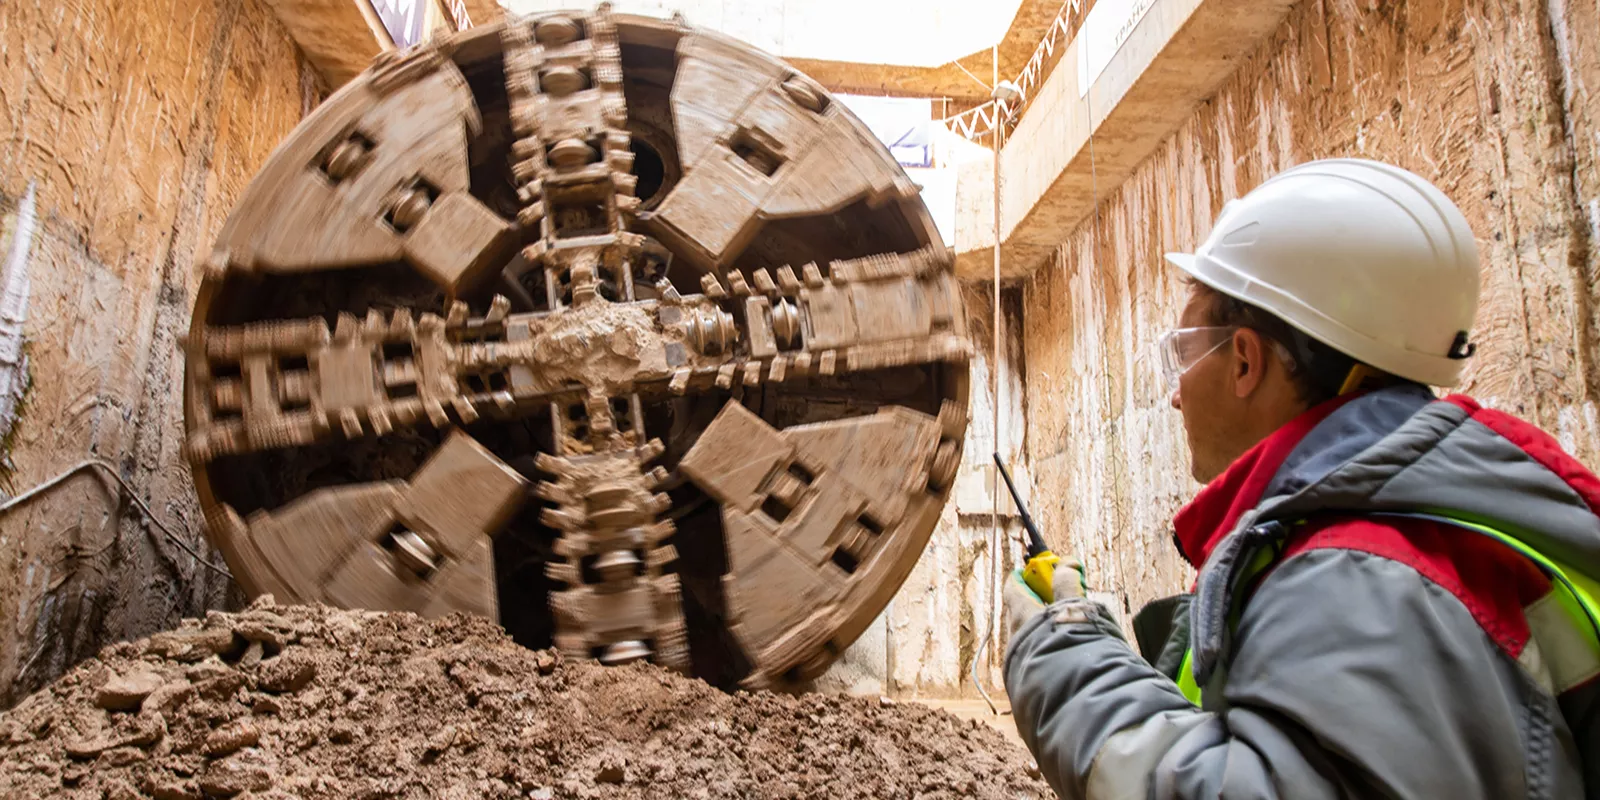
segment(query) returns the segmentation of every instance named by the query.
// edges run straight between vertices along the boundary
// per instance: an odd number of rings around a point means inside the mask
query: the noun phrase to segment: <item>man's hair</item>
[[[1225,294],[1197,281],[1190,280],[1191,290],[1198,292],[1209,301],[1205,319],[1208,325],[1250,328],[1276,346],[1281,356],[1286,356],[1285,366],[1301,400],[1311,407],[1337,396],[1357,360],[1308,336],[1268,311]]]

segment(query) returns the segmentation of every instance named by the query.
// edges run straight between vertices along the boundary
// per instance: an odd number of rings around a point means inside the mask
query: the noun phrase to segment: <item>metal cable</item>
[[[992,304],[992,348],[990,362],[993,449],[998,452],[1000,448],[1000,387],[1001,309],[1000,305],[1001,255],[1001,152],[1004,146],[1005,120],[997,120],[994,130],[993,192],[994,225]],[[1000,535],[1000,508],[998,492],[998,469],[991,476],[991,528],[989,545],[991,562],[991,591],[997,590],[999,581]],[[999,710],[979,679],[978,670],[995,630],[998,616],[992,598],[989,604],[989,622],[987,630],[974,655],[970,672],[974,686],[990,708],[992,714],[999,715]],[[998,84],[998,46],[992,51],[995,76]]]
[[[1003,143],[1004,120],[998,120],[995,127],[994,206],[994,272],[993,276],[994,352],[991,367],[993,378],[994,425],[995,449],[999,450],[999,382],[998,373],[1000,264],[1001,232],[1000,195],[1000,153]],[[1091,257],[1098,263],[1097,241],[1100,216],[1097,175],[1097,162],[1094,145],[1095,132],[1093,98],[1093,81],[1086,92],[1086,107],[1089,123],[1088,140],[1091,174],[1091,198],[1093,206],[1093,217],[1090,234]],[[991,608],[988,630],[980,642],[972,663],[970,674],[973,684],[995,715],[1002,714],[978,679],[978,668],[984,652],[992,637],[998,616]],[[997,560],[1000,555],[997,548],[999,520],[998,473],[998,469],[991,481],[991,494],[993,526],[991,536],[991,560]],[[1082,30],[1084,47],[1088,46],[1088,31],[1086,27]]]
[[[1066,0],[1014,82],[1023,95],[1016,102],[1016,109],[994,99],[951,116],[947,112],[938,121],[951,131],[975,143],[982,136],[993,132],[989,130],[978,130],[978,124],[983,123],[982,109],[993,106],[995,111],[991,118],[991,125],[1009,121],[1034,95],[1032,90],[1045,70],[1044,61],[1054,55],[1057,40],[1066,35],[1071,14],[1083,6],[1083,0]],[[958,60],[951,63],[981,85],[982,81],[965,68]],[[962,119],[971,116],[974,124],[967,125]],[[998,71],[996,67],[994,81],[995,85],[999,84]],[[985,89],[993,93],[993,87],[985,84]]]
[[[950,62],[974,81],[984,88],[986,92],[993,92],[993,87],[985,83],[961,64],[959,60]]]
[[[217,566],[202,557],[155,515],[113,465],[102,459],[91,458],[80,462],[59,474],[0,504],[0,517],[64,482],[79,472],[97,468],[110,476],[150,523],[156,527],[171,542],[193,558],[199,564],[225,578],[232,580],[231,573],[225,568]]]

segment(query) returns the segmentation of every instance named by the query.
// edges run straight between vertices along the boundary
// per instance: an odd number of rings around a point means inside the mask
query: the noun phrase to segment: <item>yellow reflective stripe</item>
[[[1540,656],[1552,682],[1552,693],[1559,695],[1600,675],[1600,583],[1581,572],[1569,570],[1508,534],[1479,524],[1456,522],[1461,525],[1492,537],[1538,564],[1552,579],[1553,588],[1549,595],[1524,608],[1524,616],[1541,652]]]
[[[1421,518],[1468,529],[1493,538],[1534,562],[1553,580],[1552,594],[1567,625],[1560,624],[1561,619],[1551,620],[1539,602],[1523,610],[1531,628],[1538,633],[1543,660],[1548,664],[1558,694],[1600,674],[1600,580],[1576,570],[1569,570],[1513,536],[1497,529],[1440,513],[1405,513],[1386,512],[1375,515]],[[1196,706],[1202,705],[1203,692],[1193,676],[1193,650],[1191,644],[1180,665],[1177,684],[1181,693]],[[1255,554],[1240,581],[1241,588],[1273,563],[1280,554],[1277,548],[1265,548]]]
[[[1203,691],[1194,678],[1192,666],[1193,646],[1187,649],[1180,665],[1177,683],[1181,693],[1196,706],[1202,705]],[[1270,567],[1277,559],[1280,554],[1277,547],[1266,547],[1256,552],[1245,569],[1239,583],[1241,595],[1248,583]],[[1238,621],[1230,616],[1230,625]]]
[[[1184,697],[1197,707],[1201,705],[1202,697],[1202,691],[1196,682],[1193,674],[1192,663],[1193,650],[1191,646],[1185,653],[1179,668],[1177,680],[1177,686]]]
[[[1278,546],[1260,548],[1253,556],[1242,575],[1240,582],[1241,592],[1245,585],[1266,570],[1276,561],[1280,554]]]
[[[1574,624],[1593,633],[1593,643],[1600,650],[1600,583],[1593,578],[1575,570],[1570,571],[1533,548],[1507,533],[1481,524],[1442,515],[1405,515],[1436,519],[1484,534],[1511,548],[1538,565],[1552,578],[1561,598],[1561,604]]]

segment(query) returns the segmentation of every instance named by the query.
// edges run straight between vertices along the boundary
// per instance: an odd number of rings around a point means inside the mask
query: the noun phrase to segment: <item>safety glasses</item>
[[[1164,334],[1157,340],[1156,347],[1161,376],[1168,390],[1176,390],[1182,376],[1196,364],[1221,348],[1230,341],[1230,335],[1239,326],[1206,326],[1175,329]]]

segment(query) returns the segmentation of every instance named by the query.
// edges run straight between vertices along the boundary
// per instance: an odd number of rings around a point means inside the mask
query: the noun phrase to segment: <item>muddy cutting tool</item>
[[[1060,558],[1049,550],[1036,525],[1028,512],[1000,455],[996,452],[992,457],[1017,507],[1021,521],[1027,533],[1027,557],[1022,572],[1024,582],[1035,594],[1048,603],[1054,600],[1053,575]]]

